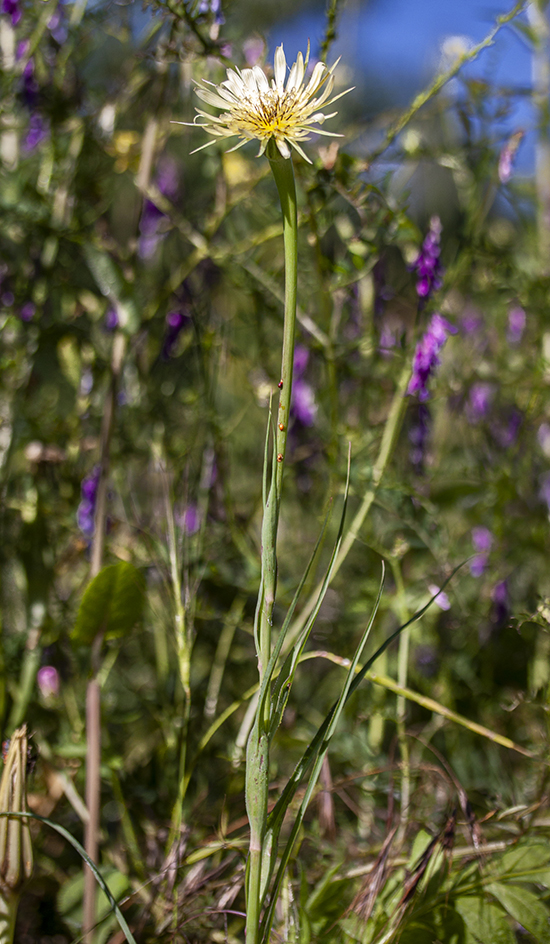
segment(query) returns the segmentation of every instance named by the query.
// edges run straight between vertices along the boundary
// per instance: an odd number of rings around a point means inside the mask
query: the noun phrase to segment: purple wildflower
[[[428,588],[432,596],[436,596],[433,602],[443,611],[447,611],[451,608],[451,604],[448,597],[446,593],[440,590],[440,588],[436,585],[430,584]]]
[[[526,313],[520,306],[514,306],[509,310],[508,317],[507,341],[512,345],[517,345],[521,341],[526,324]]]
[[[29,301],[24,304],[21,308],[19,313],[21,320],[27,322],[31,321],[34,316],[36,312],[36,306],[33,302]]]
[[[175,310],[168,313],[166,317],[166,328],[161,350],[161,358],[166,361],[172,356],[174,347],[179,336],[184,327],[190,322],[190,316],[181,310]]]
[[[60,4],[48,22],[48,28],[53,39],[60,45],[66,42],[68,35],[68,30],[65,21],[63,6]]]
[[[139,226],[140,230],[139,254],[142,259],[149,259],[153,256],[158,245],[163,239],[166,233],[162,231],[162,224],[167,218],[165,213],[157,207],[151,199],[145,199]],[[177,165],[167,157],[160,161],[156,177],[156,184],[160,193],[172,201],[176,198],[178,191],[178,174]]]
[[[22,17],[22,12],[19,5],[19,0],[2,0],[2,13],[3,13],[11,17],[11,24],[14,28],[18,24]]]
[[[185,510],[182,516],[182,520],[181,524],[183,529],[187,534],[191,535],[195,533],[200,529],[201,521],[200,511],[196,505],[190,503]]]
[[[513,407],[505,410],[502,420],[495,422],[491,425],[491,431],[494,438],[501,447],[506,449],[513,445],[516,440],[523,418],[521,412]]]
[[[38,112],[34,112],[30,118],[28,131],[23,144],[23,147],[26,152],[32,152],[48,135],[48,128],[45,121]]]
[[[58,696],[60,685],[59,674],[57,670],[54,666],[48,665],[40,668],[37,673],[37,684],[41,695],[45,700]]]
[[[440,261],[440,239],[442,227],[438,216],[433,216],[430,221],[430,228],[425,238],[420,252],[412,268],[417,274],[417,282],[416,286],[417,294],[426,302],[432,293],[440,288],[442,283],[441,277],[442,269]]]
[[[494,390],[491,384],[485,383],[475,383],[470,390],[468,402],[466,406],[466,413],[468,418],[471,423],[475,424],[487,416],[494,394]]]
[[[481,526],[472,528],[472,542],[475,549],[478,553],[474,557],[470,563],[470,573],[476,578],[481,576],[487,567],[490,552],[494,538],[490,530]]]
[[[512,175],[514,161],[525,131],[521,130],[512,135],[505,145],[501,150],[498,165],[498,174],[500,182],[504,184],[508,182]]]
[[[96,465],[90,474],[83,479],[81,487],[81,500],[77,510],[77,522],[78,526],[85,536],[90,540],[93,536],[95,523],[94,521],[96,500],[101,470],[100,466]]]
[[[15,57],[17,62],[21,60],[27,53],[30,47],[30,39],[25,39],[18,42],[16,49],[16,53]]]
[[[118,315],[116,309],[111,307],[107,311],[104,317],[103,326],[105,331],[111,332],[115,330],[119,324],[119,320]]]
[[[309,350],[302,345],[297,345],[294,354],[294,377],[290,412],[296,421],[303,426],[310,426],[314,424],[318,408],[315,399],[315,394],[313,389],[303,376],[306,370],[309,359]]]
[[[23,81],[22,96],[25,106],[32,110],[36,106],[38,98],[38,93],[39,89],[34,76],[35,67],[34,66],[34,61],[31,57],[26,64],[23,71]]]
[[[198,9],[198,13],[203,14],[210,12],[214,13],[214,22],[219,25],[222,25],[225,21],[221,8],[221,0],[200,0]]]
[[[449,333],[456,334],[458,330],[437,312],[432,317],[428,329],[417,346],[413,363],[413,373],[407,391],[408,396],[417,393],[421,402],[429,399],[430,394],[427,388],[427,384],[433,371],[440,363],[439,354],[445,343]]]
[[[247,39],[243,44],[243,52],[246,63],[249,67],[252,67],[258,63],[264,53],[265,47],[264,41],[258,36],[254,36]]]
[[[478,332],[482,326],[483,320],[478,310],[471,306],[468,306],[465,310],[462,319],[461,327],[463,332],[469,336]]]
[[[299,377],[293,384],[292,396],[291,415],[300,423],[304,426],[313,426],[318,408],[315,399],[315,395],[313,389],[307,382]]]

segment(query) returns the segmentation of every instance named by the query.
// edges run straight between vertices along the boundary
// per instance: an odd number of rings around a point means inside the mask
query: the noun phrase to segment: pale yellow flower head
[[[264,153],[272,137],[282,158],[290,158],[291,146],[306,160],[311,163],[298,142],[308,139],[311,132],[333,137],[341,136],[312,126],[321,124],[337,112],[326,114],[318,110],[322,106],[328,107],[350,89],[331,98],[334,84],[334,72],[337,62],[329,69],[322,61],[316,64],[307,85],[304,80],[309,58],[309,47],[305,58],[299,53],[287,76],[287,64],[282,44],[276,50],[274,60],[274,77],[270,82],[261,68],[227,70],[227,79],[219,85],[206,81],[197,80],[196,94],[207,104],[222,111],[217,115],[199,110],[193,124],[202,128],[215,139],[196,149],[198,151],[215,143],[216,139],[237,136],[241,139],[231,150],[235,150],[251,139],[260,141],[259,157]]]

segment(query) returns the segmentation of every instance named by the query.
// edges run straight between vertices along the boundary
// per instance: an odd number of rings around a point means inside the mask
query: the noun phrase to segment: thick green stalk
[[[279,195],[283,217],[285,268],[285,308],[279,402],[276,420],[275,450],[270,486],[265,501],[261,535],[261,580],[257,608],[255,634],[260,682],[263,678],[271,655],[271,629],[277,577],[276,545],[291,399],[295,336],[297,289],[297,214],[295,182],[292,160],[282,158],[272,140],[268,146],[267,153]],[[246,805],[250,826],[250,850],[247,875],[247,903],[246,944],[258,944],[262,901],[269,860],[268,838],[266,832],[268,784],[269,780],[269,719],[266,715],[269,701],[259,701],[256,717],[247,746],[246,774]]]

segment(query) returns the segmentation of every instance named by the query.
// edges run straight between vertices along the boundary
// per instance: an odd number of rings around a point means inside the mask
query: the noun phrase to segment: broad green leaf
[[[458,898],[455,903],[455,907],[473,938],[481,944],[516,944],[516,939],[505,914],[499,906],[482,897],[467,896]]]
[[[548,911],[540,900],[530,891],[522,887],[510,884],[493,883],[487,887],[487,891],[491,893],[500,903],[514,920],[532,934],[539,944],[550,944],[550,924]]]
[[[145,594],[145,585],[143,575],[130,563],[122,561],[103,568],[86,589],[79,608],[72,638],[77,644],[90,645],[99,632],[103,631],[106,638],[113,638],[124,635],[129,632],[142,616]]]
[[[499,860],[498,869],[500,876],[506,874],[516,878],[524,878],[531,881],[550,886],[550,847],[546,844],[524,842],[505,852]]]

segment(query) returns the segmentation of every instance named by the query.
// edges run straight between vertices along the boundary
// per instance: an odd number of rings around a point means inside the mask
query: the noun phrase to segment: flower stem
[[[283,216],[284,253],[285,257],[285,305],[279,403],[276,422],[275,451],[276,456],[275,469],[265,507],[262,528],[262,572],[260,593],[258,603],[258,652],[259,672],[261,681],[270,656],[272,615],[275,598],[277,572],[276,557],[276,545],[291,398],[295,334],[297,290],[297,212],[294,173],[291,159],[284,159],[279,155],[274,143],[270,142],[267,153],[279,195]]]
[[[279,386],[280,394],[276,421],[275,448],[270,487],[265,500],[261,534],[261,578],[256,615],[255,635],[260,683],[264,676],[271,652],[271,633],[277,574],[276,546],[291,398],[295,335],[297,289],[297,214],[295,182],[292,160],[282,158],[272,140],[266,150],[279,195],[283,217],[285,268],[285,306],[281,372]],[[246,805],[250,828],[250,849],[247,878],[247,903],[246,944],[258,944],[259,940],[262,900],[268,880],[262,881],[262,868],[268,873],[266,840],[267,803],[269,776],[269,698],[259,702],[247,749],[246,774]]]

